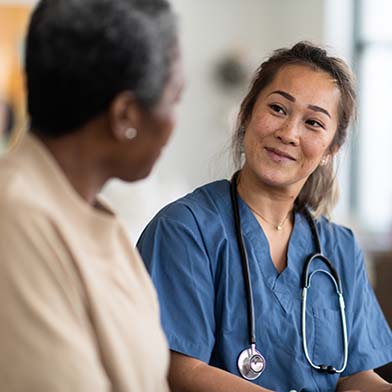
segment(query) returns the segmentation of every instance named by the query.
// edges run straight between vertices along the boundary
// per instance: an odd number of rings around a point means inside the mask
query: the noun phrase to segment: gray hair
[[[106,109],[117,94],[130,90],[145,108],[151,108],[159,102],[170,73],[171,66],[176,55],[177,43],[177,22],[168,2],[164,0],[41,0],[32,14],[27,37],[26,54],[26,66],[28,97],[28,108],[32,127],[49,136],[59,136],[79,127]]]

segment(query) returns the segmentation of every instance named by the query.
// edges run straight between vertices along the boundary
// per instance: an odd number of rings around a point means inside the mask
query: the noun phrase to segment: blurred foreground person
[[[31,129],[16,149],[0,160],[0,389],[7,392],[22,391],[36,392],[167,391],[168,349],[160,324],[156,294],[138,254],[129,242],[123,227],[111,210],[96,196],[106,181],[115,177],[128,182],[144,178],[148,175],[172,132],[175,121],[174,110],[182,88],[182,77],[177,38],[176,20],[166,0],[42,0],[33,13],[28,31],[25,61]]]

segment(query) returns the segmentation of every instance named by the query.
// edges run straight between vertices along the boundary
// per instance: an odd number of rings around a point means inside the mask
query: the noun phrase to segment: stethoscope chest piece
[[[241,352],[238,358],[237,364],[239,372],[240,372],[241,376],[248,380],[254,380],[258,378],[264,371],[266,366],[266,362],[264,358],[258,350],[257,351],[254,345],[250,346],[252,347],[246,349]]]

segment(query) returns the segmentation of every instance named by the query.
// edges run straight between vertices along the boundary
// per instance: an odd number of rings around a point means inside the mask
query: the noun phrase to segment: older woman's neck
[[[60,167],[73,188],[87,203],[94,205],[96,200],[96,196],[100,191],[107,180],[108,176],[102,166],[102,159],[101,154],[94,141],[94,137],[91,134],[91,130],[87,129],[82,129],[57,138],[51,138],[40,135],[37,131],[37,136],[50,152]]]

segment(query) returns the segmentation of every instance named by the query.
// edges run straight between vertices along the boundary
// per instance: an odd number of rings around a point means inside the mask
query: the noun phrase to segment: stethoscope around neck
[[[344,300],[340,278],[336,270],[329,259],[322,253],[320,241],[316,225],[309,211],[305,208],[305,215],[311,229],[316,246],[317,252],[310,256],[305,263],[302,278],[302,300],[301,317],[303,349],[306,358],[311,367],[326,374],[341,374],[345,369],[347,364],[348,352],[347,331]],[[306,333],[306,317],[307,295],[313,276],[317,273],[324,273],[331,279],[334,285],[339,301],[343,342],[343,363],[338,370],[333,365],[320,364],[315,364],[311,359],[308,351]],[[248,324],[249,348],[244,349],[238,356],[237,365],[239,371],[242,377],[248,380],[255,380],[263,373],[266,367],[266,360],[256,346],[256,333],[254,304],[251,279],[248,259],[244,243],[241,226],[241,219],[239,211],[237,184],[239,172],[235,172],[231,181],[230,188],[231,199],[234,217],[235,229],[240,256],[247,300],[247,312]],[[329,271],[322,269],[316,269],[309,274],[309,270],[311,263],[316,259],[323,261],[328,267]]]

